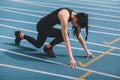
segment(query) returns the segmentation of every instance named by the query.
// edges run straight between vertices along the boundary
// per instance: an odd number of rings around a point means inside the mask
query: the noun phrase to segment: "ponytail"
[[[88,25],[86,28],[86,33],[85,42],[87,40],[88,36]]]

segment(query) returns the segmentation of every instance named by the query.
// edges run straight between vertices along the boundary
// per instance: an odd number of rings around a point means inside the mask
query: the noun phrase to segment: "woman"
[[[19,45],[21,40],[24,39],[25,39],[35,46],[35,47],[40,48],[44,43],[48,36],[49,37],[55,37],[49,44],[45,45],[43,49],[46,54],[51,57],[55,57],[55,55],[52,49],[53,49],[54,45],[58,44],[64,41],[66,48],[67,51],[70,59],[70,65],[68,65],[72,68],[75,68],[76,66],[76,61],[74,60],[72,52],[71,47],[68,36],[67,28],[70,21],[73,26],[73,32],[76,36],[79,41],[86,52],[87,54],[87,58],[92,57],[94,57],[91,52],[90,53],[86,46],[85,42],[83,39],[81,33],[80,35],[81,28],[86,28],[86,38],[85,40],[87,40],[88,32],[88,15],[85,13],[77,13],[72,10],[73,9],[65,8],[61,8],[59,9],[58,9],[54,11],[46,16],[40,19],[41,20],[37,23],[37,27],[38,35],[37,40],[27,35],[25,35],[19,31],[16,31],[15,33],[16,37],[15,42],[16,45]],[[61,30],[59,29],[53,28],[56,24],[60,24],[61,26]]]

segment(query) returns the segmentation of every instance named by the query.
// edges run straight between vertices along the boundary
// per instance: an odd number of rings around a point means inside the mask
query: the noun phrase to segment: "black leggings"
[[[43,30],[43,27],[41,31],[40,29],[38,30],[37,28],[38,32],[37,40],[32,37],[28,36],[29,35],[24,35],[24,39],[25,39],[35,46],[35,47],[39,48],[43,45],[47,38],[48,37],[56,37],[50,42],[51,46],[55,46],[53,45],[63,42],[63,40],[62,33],[60,29],[52,28],[50,30],[46,30],[45,27]]]

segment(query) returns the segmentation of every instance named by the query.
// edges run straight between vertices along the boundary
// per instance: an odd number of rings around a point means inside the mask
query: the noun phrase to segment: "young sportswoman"
[[[68,65],[72,68],[75,68],[76,66],[76,61],[74,59],[71,48],[70,42],[68,37],[68,33],[67,28],[70,21],[73,26],[73,35],[74,33],[81,44],[87,54],[87,58],[92,57],[94,57],[92,53],[88,50],[84,40],[82,37],[81,33],[80,35],[81,29],[82,28],[86,28],[86,36],[85,40],[87,40],[88,32],[88,14],[84,13],[77,13],[71,9],[69,8],[61,8],[59,9],[58,9],[52,12],[46,16],[40,19],[40,20],[37,24],[36,28],[37,28],[38,35],[37,39],[35,39],[27,35],[24,35],[22,32],[18,31],[15,32],[16,37],[15,42],[16,45],[19,45],[21,40],[25,39],[26,40],[28,41],[36,47],[39,48],[43,45],[47,38],[48,37],[54,37],[54,38],[49,44],[45,45],[43,49],[46,54],[51,57],[56,57],[53,51],[53,47],[57,44],[58,44],[64,41],[68,55],[70,59],[70,65]],[[59,29],[53,28],[56,24],[60,24],[61,26],[61,30]]]

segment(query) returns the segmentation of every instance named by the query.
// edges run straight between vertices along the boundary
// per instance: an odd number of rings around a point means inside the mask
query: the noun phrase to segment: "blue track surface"
[[[120,25],[120,0],[100,0],[102,1],[94,0],[90,1],[86,0],[74,0],[76,1],[70,0],[16,0],[1,0],[0,5],[0,80],[74,80],[78,79],[79,80],[83,79],[88,80],[120,80]],[[86,59],[84,56],[86,55],[83,49],[72,33],[71,27],[70,23],[68,29],[70,36],[70,40],[74,57],[77,62],[77,68],[73,69],[70,68],[66,65],[69,64],[69,59],[65,48],[64,43],[55,46],[54,51],[56,53],[57,57],[55,58],[51,58],[47,56],[43,53],[42,48],[38,49],[26,41],[22,41],[20,46],[15,46],[14,43],[14,31],[19,30],[20,30],[25,34],[27,34],[35,37],[36,39],[37,34],[36,29],[36,25],[40,18],[46,15],[56,9],[63,7],[68,7],[75,10],[77,12],[87,12],[89,15],[89,27],[90,25],[89,32],[88,41],[86,42],[88,49],[97,57],[93,59],[94,58]],[[85,33],[83,28],[81,33],[85,38]],[[46,43],[50,42],[51,38],[48,38],[46,42]],[[55,27],[60,29],[60,25],[56,25]],[[79,62],[83,62],[80,66]],[[108,44],[103,43],[108,41]],[[89,64],[85,66],[84,65],[84,64]],[[107,51],[110,50],[112,51]]]

